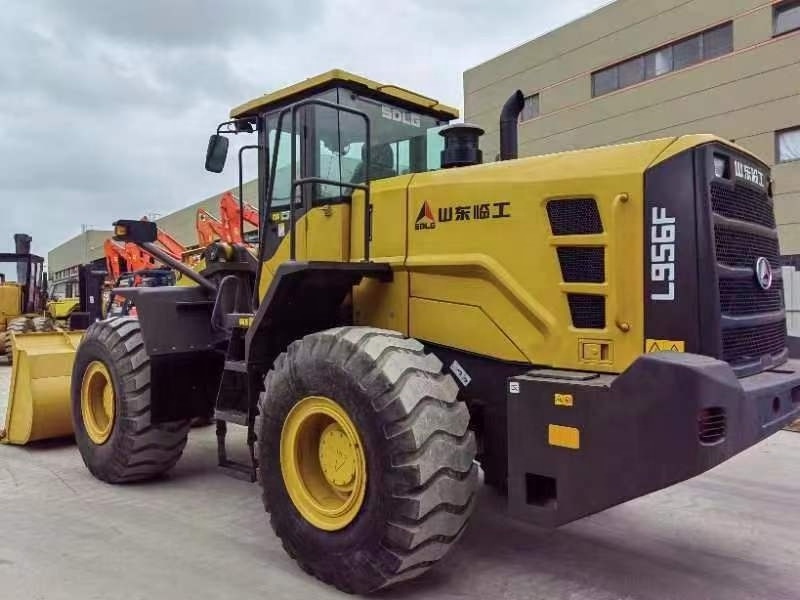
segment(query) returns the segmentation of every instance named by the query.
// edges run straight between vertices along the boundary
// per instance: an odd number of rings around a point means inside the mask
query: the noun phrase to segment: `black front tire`
[[[259,462],[265,508],[271,513],[271,524],[287,552],[307,572],[347,593],[368,593],[423,573],[447,553],[462,534],[474,506],[478,481],[475,438],[469,427],[469,413],[465,404],[457,400],[458,388],[451,376],[442,373],[442,362],[425,352],[421,343],[398,333],[364,327],[344,327],[307,336],[289,347],[266,376],[258,420]],[[289,411],[305,397],[318,395],[333,399],[344,409],[359,431],[367,460],[367,486],[363,504],[355,519],[339,531],[322,531],[303,518],[289,497],[281,470],[280,449],[282,428]]]
[[[189,420],[166,423],[151,423],[150,360],[146,352],[138,319],[123,317],[93,323],[87,330],[77,351],[73,368],[71,386],[72,417],[77,444],[86,466],[96,478],[111,483],[133,482],[155,478],[172,468],[179,460],[186,444],[190,424]],[[96,444],[88,435],[81,411],[81,388],[85,372],[91,363],[97,361],[102,362],[111,376],[115,396],[114,423],[109,437],[103,444]]]

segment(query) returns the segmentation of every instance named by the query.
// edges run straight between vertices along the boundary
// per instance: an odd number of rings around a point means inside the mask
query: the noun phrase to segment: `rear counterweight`
[[[509,507],[513,516],[545,526],[561,525],[701,474],[774,433],[800,416],[800,404],[792,401],[800,389],[800,361],[791,360],[781,368],[738,380],[728,363],[695,354],[666,352],[644,355],[620,376],[536,370],[508,380],[509,484]]]

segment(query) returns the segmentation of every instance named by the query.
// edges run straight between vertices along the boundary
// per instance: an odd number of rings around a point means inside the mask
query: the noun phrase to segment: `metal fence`
[[[796,336],[800,336],[800,272],[794,267],[786,266],[782,268],[784,292],[787,320],[787,324],[789,335]]]

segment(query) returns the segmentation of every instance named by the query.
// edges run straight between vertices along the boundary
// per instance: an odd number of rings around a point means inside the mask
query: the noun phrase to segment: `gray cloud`
[[[236,184],[235,167],[218,177],[202,170],[206,138],[231,107],[260,94],[332,68],[343,68],[416,90],[457,106],[461,103],[463,71],[507,49],[603,4],[605,0],[566,0],[546,5],[542,2],[454,0],[432,3],[416,0],[393,4],[352,0],[305,0],[297,3],[268,0],[139,0],[135,2],[108,2],[100,0],[30,0],[5,6],[0,26],[0,203],[0,250],[11,249],[13,232],[26,231],[34,237],[34,250],[42,254],[81,231],[81,224],[105,228],[117,217],[137,217],[149,212],[165,214]]]

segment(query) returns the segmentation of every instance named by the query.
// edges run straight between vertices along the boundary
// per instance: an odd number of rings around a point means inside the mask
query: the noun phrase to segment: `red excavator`
[[[196,214],[196,229],[198,241],[201,247],[206,247],[216,241],[222,241],[230,243],[229,234],[225,229],[220,221],[206,210],[199,208]]]
[[[171,256],[177,260],[182,260],[183,256],[187,249],[170,234],[160,228],[157,228],[157,241]],[[148,221],[147,217],[143,217],[141,221]]]
[[[247,242],[246,236],[243,232],[245,223],[250,225],[258,231],[260,224],[259,213],[253,206],[246,202],[242,202],[242,208],[240,208],[240,203],[231,192],[225,192],[220,199],[220,218],[223,228],[228,232],[229,238],[228,243],[235,243],[239,244]]]
[[[131,243],[120,245],[108,238],[104,243],[104,250],[108,274],[108,286],[113,287],[130,287],[168,285],[174,285],[175,278],[173,273],[171,279],[165,275],[169,268],[165,269],[155,258],[135,244]],[[178,260],[183,260],[187,249],[171,235],[159,228],[157,232],[157,241],[169,255]],[[111,298],[108,304],[108,311],[116,306],[122,298]],[[141,220],[148,221],[144,216]],[[125,314],[129,312],[126,307]]]
[[[114,283],[118,281],[123,274],[153,269],[160,266],[152,256],[134,244],[128,243],[123,246],[108,239],[104,243],[104,250],[109,278],[110,282]],[[171,235],[159,228],[157,232],[157,241],[169,255],[178,260],[182,260],[187,249]],[[147,221],[146,216],[140,220]]]
[[[220,241],[230,244],[254,243],[257,238],[257,232],[260,225],[259,213],[250,203],[242,203],[242,207],[231,192],[225,192],[220,199],[220,218],[218,219],[204,209],[198,209],[196,215],[196,228],[199,245],[207,246],[216,241]],[[251,225],[255,231],[242,233],[245,224]],[[255,236],[250,235],[255,232]]]

